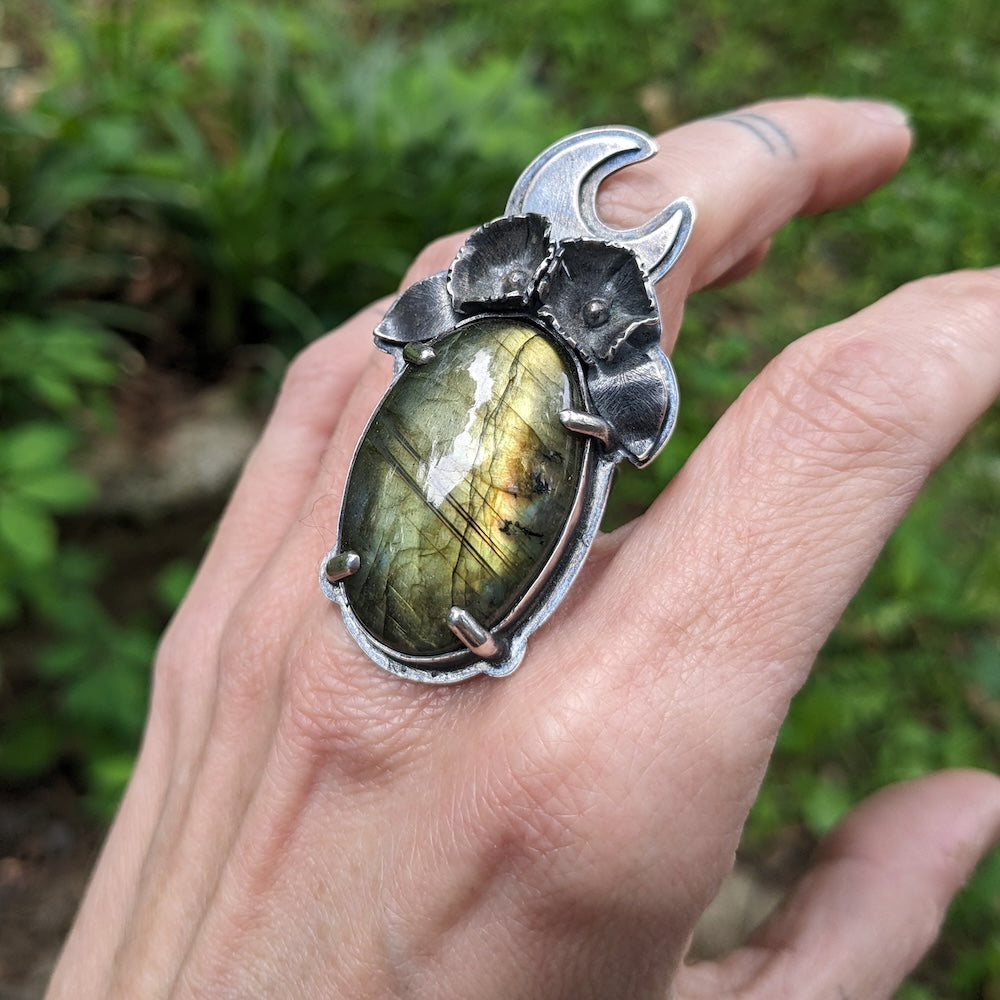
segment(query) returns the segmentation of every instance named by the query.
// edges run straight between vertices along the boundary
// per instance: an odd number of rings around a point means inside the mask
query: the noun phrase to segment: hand
[[[523,666],[511,678],[435,688],[403,682],[379,670],[360,653],[316,585],[316,566],[334,538],[345,474],[357,441],[389,378],[390,360],[372,349],[371,335],[385,302],[314,344],[297,360],[196,581],[160,648],[146,737],[133,778],[51,987],[50,997],[555,998],[887,998],[933,939],[948,902],[1000,831],[1000,779],[977,772],[948,772],[887,790],[857,809],[823,847],[813,870],[750,944],[719,964],[682,965],[691,930],[727,872],[785,712],[825,638],[924,479],[1000,390],[1000,274],[986,271],[920,280],[843,322],[802,338],[771,363],[732,407],[645,515],[597,542],[571,595],[532,640]],[[602,191],[602,214],[619,228],[638,224],[680,193],[693,197],[700,215],[691,243],[660,290],[666,330],[676,331],[685,293],[744,274],[763,259],[771,234],[794,214],[828,210],[863,196],[894,173],[907,153],[911,134],[894,110],[877,103],[810,100],[776,102],[686,126],[662,138],[659,156],[613,176]],[[451,238],[428,249],[408,280],[445,267],[459,244]]]

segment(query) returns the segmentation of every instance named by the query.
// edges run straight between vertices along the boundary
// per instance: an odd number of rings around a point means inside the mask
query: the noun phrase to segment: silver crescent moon
[[[570,135],[547,149],[526,168],[514,186],[506,207],[506,215],[541,214],[550,220],[553,238],[557,240],[584,238],[625,246],[632,250],[653,282],[659,280],[671,267],[687,242],[695,219],[694,203],[686,197],[680,197],[641,226],[625,231],[607,226],[598,216],[595,203],[598,187],[609,175],[627,166],[653,156],[659,150],[656,142],[643,131],[623,126],[586,129]]]

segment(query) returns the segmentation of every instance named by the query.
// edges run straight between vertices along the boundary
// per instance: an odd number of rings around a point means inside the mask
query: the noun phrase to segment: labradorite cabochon
[[[385,396],[360,442],[345,491],[339,549],[360,554],[360,569],[343,582],[347,599],[359,623],[375,640],[404,656],[444,655],[464,648],[447,625],[451,607],[465,608],[483,627],[494,628],[529,590],[552,556],[575,509],[586,449],[586,439],[563,428],[558,413],[565,408],[584,409],[576,368],[546,334],[526,321],[490,318],[474,321],[434,345],[435,358],[425,365],[407,367]]]

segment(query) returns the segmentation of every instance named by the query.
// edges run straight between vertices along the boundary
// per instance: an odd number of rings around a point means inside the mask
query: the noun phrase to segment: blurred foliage
[[[90,591],[96,577],[93,560],[84,553],[60,551],[58,517],[86,509],[96,495],[96,484],[68,461],[82,439],[82,425],[106,411],[106,390],[118,375],[110,353],[110,337],[105,331],[55,310],[49,317],[8,314],[0,319],[0,629],[30,617],[48,625],[51,639],[34,664],[33,684],[16,685],[16,697],[4,686],[0,709],[0,775],[24,780],[44,773],[67,748],[85,743],[84,766],[89,770],[100,766],[107,755],[102,747],[105,717],[115,716],[118,726],[109,751],[119,756],[134,747],[141,727],[144,697],[121,702],[122,684],[101,685],[117,671],[141,692],[152,643],[144,634],[145,660],[128,662],[116,656],[120,632]],[[50,673],[48,664],[68,655],[79,658],[76,673]]]
[[[345,0],[178,2],[27,0],[5,6],[0,50],[0,623],[41,634],[0,689],[0,774],[10,780],[36,776],[68,756],[81,761],[98,808],[110,809],[126,777],[140,728],[154,637],[191,576],[186,562],[157,569],[144,614],[118,621],[94,595],[111,568],[93,547],[60,545],[60,532],[87,510],[97,486],[73,462],[95,433],[111,433],[116,385],[136,362],[217,380],[253,345],[266,344],[289,356],[308,339],[396,285],[413,254],[430,238],[499,214],[518,171],[548,142],[572,128],[618,120],[656,130],[766,96],[811,92],[888,97],[912,113],[918,146],[897,180],[858,206],[786,227],[759,273],[738,285],[693,297],[674,359],[684,395],[679,431],[652,470],[619,477],[611,521],[633,517],[662,488],[738,392],[784,344],[812,327],[839,319],[913,276],[1000,261],[995,209],[1000,187],[1000,12],[994,0],[838,0],[743,5],[719,0],[684,6],[665,0],[508,0]],[[994,408],[940,471],[886,549],[792,708],[745,839],[752,851],[792,828],[822,835],[862,796],[887,782],[951,765],[1000,766],[1000,416]],[[961,896],[937,953],[900,997],[1000,997],[1000,861],[993,860]]]
[[[217,5],[125,3],[87,7],[50,0],[41,91],[1,124],[10,141],[1,167],[10,191],[7,222],[22,235],[23,251],[4,263],[12,293],[24,302],[52,296],[52,271],[86,298],[77,304],[132,338],[152,359],[205,367],[226,362],[237,345],[267,340],[291,351],[397,283],[418,248],[439,234],[476,223],[484,203],[503,204],[509,184],[542,135],[554,138],[567,123],[530,84],[526,63],[475,51],[460,31],[443,31],[405,46],[390,36],[358,46],[344,11],[320,4],[256,4],[233,0]]]
[[[176,574],[148,598],[152,612],[134,621],[116,622],[94,596],[111,567],[94,551],[59,548],[57,515],[85,511],[97,486],[69,460],[77,447],[112,417],[111,389],[138,351],[144,366],[163,367],[205,380],[220,376],[246,346],[266,342],[287,356],[356,309],[393,288],[420,247],[442,232],[476,224],[486,204],[502,206],[515,175],[543,141],[558,137],[569,125],[531,84],[527,61],[485,55],[454,30],[405,44],[390,36],[359,46],[345,12],[317,5],[228,3],[212,6],[127,3],[80,5],[53,1],[7,13],[8,45],[23,53],[23,63],[7,69],[0,108],[0,522],[0,624],[32,620],[48,634],[28,673],[7,683],[1,703],[0,775],[23,780],[43,773],[68,754],[82,760],[94,807],[106,815],[118,800],[141,727],[154,639],[181,588]]]

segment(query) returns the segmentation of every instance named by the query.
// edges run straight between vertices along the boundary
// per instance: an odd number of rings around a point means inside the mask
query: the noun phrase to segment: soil
[[[0,1000],[40,1000],[64,939],[70,927],[98,851],[103,831],[83,810],[78,792],[66,777],[59,776],[31,789],[0,789]]]

